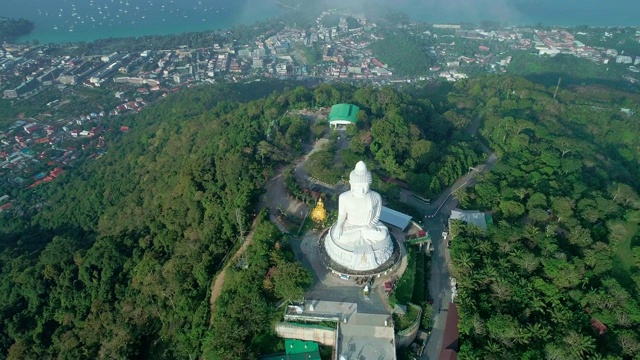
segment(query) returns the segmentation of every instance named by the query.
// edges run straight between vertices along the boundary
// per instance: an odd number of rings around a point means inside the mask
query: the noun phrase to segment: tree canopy
[[[203,351],[210,317],[208,297],[212,277],[227,252],[231,251],[254,216],[254,209],[265,181],[271,176],[273,167],[292,160],[301,153],[299,144],[309,139],[309,124],[294,116],[286,116],[290,98],[278,93],[245,103],[230,100],[242,98],[240,94],[225,86],[208,86],[186,90],[162,100],[139,113],[119,120],[131,128],[129,134],[112,133],[105,155],[65,174],[50,185],[33,190],[23,203],[15,205],[24,213],[0,213],[0,272],[0,353],[9,358],[42,358],[64,356],[75,358],[137,357],[160,358],[197,358]],[[255,328],[270,329],[270,307],[280,296],[297,297],[308,276],[292,284],[275,276],[275,294],[249,293],[228,294],[225,299],[238,297],[234,304],[252,304],[256,321],[247,334],[255,334]],[[280,254],[283,274],[304,272],[290,263],[293,256]],[[262,280],[269,266],[268,260],[253,269],[254,275],[239,274]],[[268,128],[273,139],[267,139]],[[41,210],[33,204],[45,205]]]
[[[483,124],[480,130],[483,140],[499,154],[500,160],[492,170],[480,178],[478,184],[465,195],[465,206],[493,212],[496,224],[485,233],[463,225],[451,243],[453,275],[458,280],[461,344],[461,356],[472,358],[504,357],[509,358],[591,358],[630,359],[640,357],[640,304],[637,300],[640,292],[640,237],[637,215],[640,208],[638,174],[640,129],[637,115],[629,116],[619,110],[622,105],[637,100],[637,95],[596,87],[584,86],[562,90],[553,98],[554,89],[546,89],[518,78],[506,77],[484,77],[457,84],[452,96],[477,98],[474,107],[456,110],[460,115],[473,113],[482,118]]]

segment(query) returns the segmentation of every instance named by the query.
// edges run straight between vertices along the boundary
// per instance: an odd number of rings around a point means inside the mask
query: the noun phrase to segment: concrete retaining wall
[[[276,332],[279,337],[296,339],[310,341],[314,341],[327,346],[336,347],[336,331],[323,328],[318,328],[311,325],[298,325],[290,323],[281,322],[276,325]]]
[[[422,313],[422,309],[416,305],[412,304],[408,305],[419,309],[417,320],[408,328],[398,332],[395,337],[396,341],[396,347],[406,347],[410,345],[415,339],[420,326],[420,321]]]

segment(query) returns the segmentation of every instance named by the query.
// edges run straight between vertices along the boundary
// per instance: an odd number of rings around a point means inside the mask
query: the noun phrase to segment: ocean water
[[[247,24],[285,14],[287,10],[277,5],[275,0],[0,0],[0,16],[21,17],[35,21],[35,30],[20,40],[38,40],[44,43],[74,41],[89,41],[100,38],[136,36],[155,34],[166,34],[230,28],[238,24]],[[491,20],[513,25],[532,25],[536,24],[570,26],[580,25],[601,26],[640,26],[640,0],[393,0],[326,0],[329,7],[345,5],[357,9],[373,6],[388,6],[407,14],[413,19],[432,23],[455,22],[478,22],[484,20]]]
[[[284,14],[286,10],[276,4],[274,0],[98,0],[0,0],[0,16],[27,18],[35,23],[34,31],[19,40],[26,41],[36,39],[43,43],[56,43],[74,41],[89,41],[101,38],[139,36],[157,34],[167,34],[210,30],[227,29],[239,24],[249,24]]]

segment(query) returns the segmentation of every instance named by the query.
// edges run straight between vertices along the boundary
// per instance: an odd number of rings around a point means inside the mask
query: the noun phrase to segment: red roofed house
[[[267,273],[266,276],[267,279],[271,278],[275,272],[276,272],[277,268],[276,266],[272,266]]]
[[[599,320],[595,318],[592,318],[590,322],[592,326],[593,329],[598,332],[599,335],[601,335],[605,333],[607,331],[607,327]]]
[[[58,167],[59,168],[56,168],[50,172],[50,176],[54,178],[64,173],[64,170]]]
[[[388,281],[384,283],[385,292],[388,293],[390,293],[393,289],[393,285],[391,281]]]

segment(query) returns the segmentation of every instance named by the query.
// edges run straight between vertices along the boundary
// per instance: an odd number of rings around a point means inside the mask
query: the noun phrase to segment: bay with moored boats
[[[249,25],[255,22],[279,16],[304,6],[284,6],[276,0],[47,0],[0,0],[0,15],[8,17],[25,18],[34,22],[35,28],[32,33],[19,39],[23,41],[37,40],[43,43],[55,43],[75,41],[90,41],[101,38],[172,34],[210,30],[228,29],[240,24]],[[599,0],[399,0],[326,0],[328,7],[350,6],[356,11],[364,11],[368,8],[387,6],[406,14],[412,19],[432,23],[453,23],[468,22],[479,23],[485,19],[507,25],[534,25],[539,24],[557,26],[640,26],[640,1],[634,0],[603,1]]]

